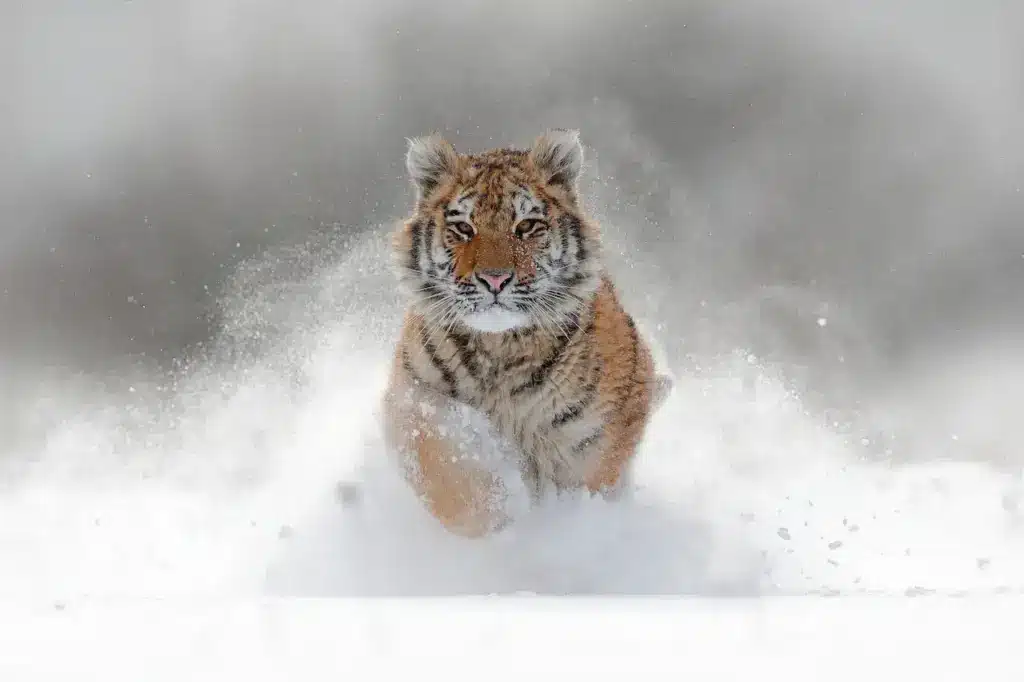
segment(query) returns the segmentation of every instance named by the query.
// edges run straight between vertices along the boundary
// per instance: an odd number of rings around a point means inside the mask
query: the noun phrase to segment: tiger
[[[430,513],[451,533],[472,538],[499,531],[512,521],[506,502],[516,479],[532,505],[547,491],[583,490],[611,499],[621,490],[651,416],[672,389],[671,376],[655,371],[652,351],[623,305],[604,264],[598,225],[584,213],[578,187],[585,154],[577,130],[548,129],[527,149],[504,147],[464,155],[438,133],[407,139],[405,167],[415,194],[414,210],[391,235],[396,282],[407,304],[382,401],[383,428],[387,445],[401,456],[403,475]],[[501,465],[513,476],[501,476]]]

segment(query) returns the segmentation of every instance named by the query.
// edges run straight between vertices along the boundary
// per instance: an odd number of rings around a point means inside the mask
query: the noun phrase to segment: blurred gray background
[[[3,0],[0,18],[0,373],[11,405],[42,376],[82,373],[112,381],[136,371],[163,371],[218,333],[218,301],[237,262],[286,246],[330,241],[404,216],[411,199],[402,164],[406,137],[440,129],[461,149],[528,144],[543,127],[577,127],[587,147],[589,193],[623,271],[623,287],[647,320],[663,320],[661,338],[677,372],[696,371],[703,358],[741,348],[780,366],[811,407],[838,423],[889,432],[877,412],[925,410],[934,419],[970,380],[973,393],[959,402],[985,405],[979,438],[1011,425],[1023,393],[1001,358],[1020,359],[1024,313],[1024,6],[1003,0],[819,2],[788,0],[566,2],[254,1]],[[984,456],[1019,462],[1019,449],[1000,440]],[[929,379],[955,365],[942,389]]]

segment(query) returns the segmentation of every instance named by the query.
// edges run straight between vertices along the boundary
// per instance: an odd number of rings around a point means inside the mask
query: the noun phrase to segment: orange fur
[[[615,487],[634,454],[640,440],[650,412],[655,375],[651,355],[631,320],[624,311],[609,285],[597,295],[597,324],[595,328],[596,341],[602,357],[604,371],[598,390],[607,400],[615,402],[616,408],[610,414],[607,424],[609,442],[593,471],[586,481],[587,488],[594,492]]]

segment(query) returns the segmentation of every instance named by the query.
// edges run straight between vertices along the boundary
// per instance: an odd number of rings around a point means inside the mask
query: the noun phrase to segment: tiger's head
[[[394,245],[400,280],[415,309],[432,325],[454,327],[460,324],[478,332],[497,333],[532,327],[566,335],[577,325],[580,312],[599,283],[599,241],[595,230],[583,217],[577,194],[577,185],[584,153],[576,131],[552,130],[540,136],[530,150],[494,149],[475,155],[458,154],[451,144],[437,134],[409,140],[405,166],[416,192],[416,210],[397,233]]]

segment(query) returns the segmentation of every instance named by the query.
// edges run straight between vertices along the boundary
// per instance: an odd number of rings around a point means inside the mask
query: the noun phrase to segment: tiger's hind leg
[[[665,404],[674,386],[674,381],[670,375],[657,373],[651,381],[647,402],[637,406],[633,418],[622,420],[618,423],[611,440],[606,447],[594,469],[586,479],[585,484],[590,493],[599,493],[611,498],[621,497],[622,493],[632,486],[632,469],[637,450],[650,417]]]

